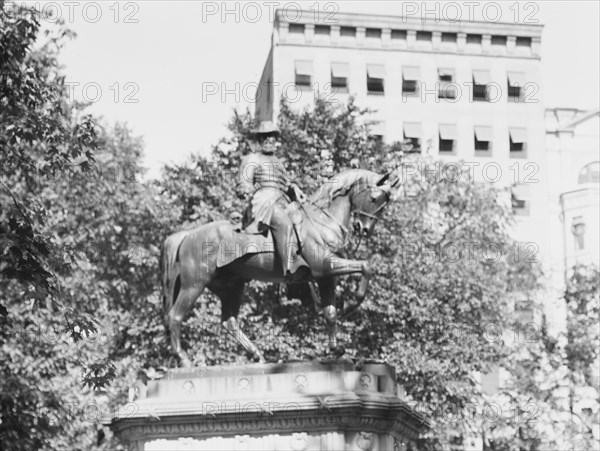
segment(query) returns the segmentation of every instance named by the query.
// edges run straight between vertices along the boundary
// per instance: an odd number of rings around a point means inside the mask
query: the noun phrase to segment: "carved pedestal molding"
[[[347,361],[326,361],[220,367],[205,369],[179,369],[169,371],[163,379],[149,382],[145,398],[135,400],[120,408],[114,416],[106,420],[116,435],[132,449],[145,451],[174,449],[191,450],[215,449],[339,450],[343,449],[374,450],[394,449],[394,443],[402,449],[408,442],[416,440],[420,432],[428,427],[428,422],[398,397],[394,370],[389,365],[376,363],[359,365]]]

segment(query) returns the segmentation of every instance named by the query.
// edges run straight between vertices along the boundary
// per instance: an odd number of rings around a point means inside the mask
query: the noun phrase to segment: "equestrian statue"
[[[382,175],[363,169],[351,169],[332,175],[308,200],[296,185],[290,183],[282,162],[275,155],[278,144],[279,130],[271,123],[266,122],[253,131],[252,152],[242,159],[236,192],[248,202],[240,225],[228,221],[215,221],[190,230],[173,233],[163,242],[160,259],[162,291],[166,327],[170,334],[172,349],[186,368],[192,363],[181,345],[181,325],[206,287],[220,298],[222,325],[239,344],[257,361],[264,361],[262,353],[241,329],[237,320],[245,284],[251,280],[312,286],[309,282],[316,282],[323,312],[329,326],[329,347],[334,352],[339,351],[336,334],[337,313],[335,293],[338,276],[359,273],[362,277],[357,296],[359,301],[365,297],[372,271],[370,261],[342,258],[352,230],[362,236],[370,235],[398,180],[390,173]]]

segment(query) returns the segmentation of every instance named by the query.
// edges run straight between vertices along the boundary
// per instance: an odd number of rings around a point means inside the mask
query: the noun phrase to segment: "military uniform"
[[[249,199],[249,204],[244,214],[242,225],[243,230],[249,233],[265,233],[270,229],[273,233],[275,247],[283,263],[283,275],[293,274],[299,267],[304,266],[298,259],[298,243],[296,238],[292,221],[286,212],[286,208],[291,202],[288,192],[290,185],[283,162],[272,153],[273,149],[262,145],[260,153],[254,152],[247,155],[242,159],[237,186],[238,194]],[[258,139],[267,136],[279,135],[279,131],[270,123],[263,122],[258,129],[253,132]]]
[[[250,198],[250,204],[244,219],[244,228],[251,227],[255,230],[247,229],[248,232],[262,232],[270,226],[275,206],[285,209],[290,202],[287,192],[289,184],[283,164],[276,156],[253,153],[247,155],[242,159],[238,184],[238,190]]]

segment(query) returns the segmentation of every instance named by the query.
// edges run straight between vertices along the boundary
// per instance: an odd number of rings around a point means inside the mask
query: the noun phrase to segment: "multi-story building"
[[[565,269],[575,262],[598,262],[598,111],[545,110],[542,97],[541,60],[541,26],[511,23],[423,21],[419,18],[336,13],[330,24],[322,14],[321,21],[315,22],[315,11],[304,11],[291,17],[277,10],[270,49],[261,78],[255,114],[259,120],[277,120],[281,98],[298,108],[311,106],[316,95],[323,95],[328,101],[346,103],[351,95],[358,105],[376,110],[371,119],[371,133],[389,142],[410,140],[414,149],[446,162],[469,162],[476,180],[512,187],[512,199],[517,221],[513,236],[515,240],[526,244],[527,255],[540,261],[555,282],[545,310],[552,322],[564,323],[566,313],[560,299]],[[496,369],[482,379],[482,386],[488,394],[497,391],[506,375]],[[531,299],[519,299],[524,322],[540,320],[539,314],[528,309]]]
[[[552,243],[550,251],[553,291],[559,295],[564,291],[566,279],[569,275],[570,269],[577,264],[594,264],[600,267],[600,154],[600,110],[580,110],[572,108],[554,108],[546,110],[547,138],[546,149],[550,182],[548,186],[549,218],[548,225],[551,229]],[[570,401],[573,405],[573,411],[591,425],[595,439],[600,439],[600,426],[595,418],[598,418],[598,394],[597,387],[583,386],[576,388]],[[565,303],[561,301],[555,310],[555,322],[561,330],[565,330],[567,313]],[[600,362],[598,358],[592,366],[593,375],[597,382],[600,377]]]
[[[542,26],[509,23],[422,21],[418,18],[336,13],[330,24],[323,14],[316,24],[314,11],[304,11],[289,18],[284,9],[276,12],[271,46],[261,78],[256,104],[256,117],[261,120],[276,120],[282,97],[298,108],[310,105],[318,92],[330,101],[346,102],[351,94],[358,105],[376,110],[371,120],[371,132],[389,142],[410,140],[416,149],[447,161],[464,161],[475,166],[471,173],[479,180],[485,180],[507,186],[515,183],[513,201],[519,220],[515,238],[533,244],[531,248],[538,258],[543,254],[549,241],[539,227],[546,212],[545,147],[544,108],[541,97],[540,47]]]
[[[600,244],[599,240],[600,230],[599,218],[600,162],[600,110],[585,111],[565,108],[546,109],[547,137],[546,151],[551,182],[548,186],[549,213],[551,218],[552,235],[562,239],[553,241],[551,250],[552,266],[556,272],[559,280],[566,271],[577,263],[593,263],[600,266]]]

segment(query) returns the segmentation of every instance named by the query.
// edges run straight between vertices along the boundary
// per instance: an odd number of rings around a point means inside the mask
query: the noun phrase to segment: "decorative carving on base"
[[[233,440],[229,446],[241,449],[265,446],[278,449],[287,447],[291,450],[316,449],[343,449],[347,446],[365,450],[385,449],[393,446],[394,440],[403,443],[417,439],[420,432],[428,427],[428,422],[396,396],[396,377],[392,368],[384,364],[363,364],[360,368],[347,361],[334,362],[302,362],[283,364],[258,364],[245,367],[222,367],[205,370],[171,370],[164,379],[148,382],[147,397],[126,405],[107,421],[117,436],[134,447],[147,442],[149,449],[166,449],[178,446],[183,438],[194,441],[188,449],[205,449],[217,446],[215,440]]]

